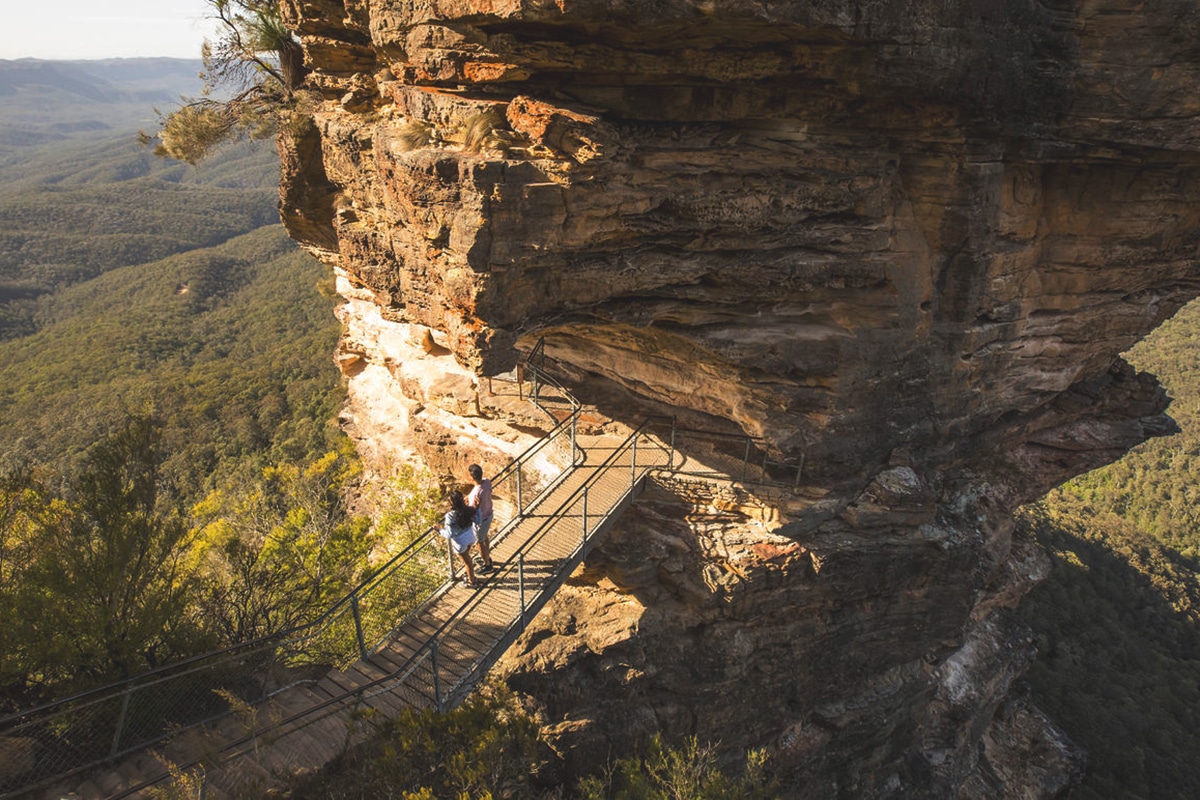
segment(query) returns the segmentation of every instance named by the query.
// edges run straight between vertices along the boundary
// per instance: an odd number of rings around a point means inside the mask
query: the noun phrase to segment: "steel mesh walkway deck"
[[[371,653],[344,670],[334,670],[313,684],[287,688],[262,705],[226,716],[207,728],[173,739],[155,753],[141,752],[109,772],[73,788],[80,797],[131,797],[169,774],[168,763],[177,771],[204,770],[207,797],[244,793],[269,784],[275,776],[320,766],[366,732],[372,719],[395,716],[404,708],[449,708],[461,701],[580,561],[609,523],[633,500],[650,470],[668,467],[671,451],[640,428],[628,437],[579,437],[574,441],[583,458],[492,539],[495,570],[477,590],[456,581],[445,585]]]
[[[545,359],[540,341],[522,365],[531,392],[523,395],[520,370],[514,377],[518,400],[533,400],[557,424],[541,439],[493,477],[494,504],[493,555],[498,568],[478,590],[453,581],[437,585],[458,561],[433,529],[425,531],[314,620],[296,628],[175,663],[109,685],[0,719],[0,763],[13,751],[28,762],[0,771],[0,800],[18,796],[101,798],[139,797],[168,777],[203,775],[206,796],[252,795],[284,775],[322,765],[373,728],[372,721],[412,708],[450,708],[462,700],[587,553],[594,541],[636,496],[649,472],[658,469],[710,479],[747,481],[797,491],[804,465],[770,462],[764,444],[747,436],[682,429],[671,419],[656,419],[658,437],[650,434],[650,420],[626,436],[576,436],[581,407],[543,368]],[[341,670],[318,667],[330,663],[345,665]],[[682,440],[687,456],[675,449]]]

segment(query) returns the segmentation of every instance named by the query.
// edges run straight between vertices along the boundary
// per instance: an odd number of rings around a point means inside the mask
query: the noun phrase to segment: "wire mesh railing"
[[[23,769],[0,772],[0,794],[29,789],[158,743],[180,731],[221,717],[237,704],[256,705],[288,686],[319,678],[332,665],[351,663],[393,631],[396,619],[424,600],[445,581],[441,537],[430,529],[314,621],[287,631],[172,664],[117,683],[0,719],[0,739],[22,742],[27,753]]]
[[[580,484],[571,488],[545,515],[543,520],[489,578],[487,592],[478,592],[431,636],[394,675],[363,689],[365,696],[386,692],[398,693],[416,707],[444,709],[454,706],[466,696],[472,686],[566,578],[601,533],[634,498],[649,471],[670,467],[670,452],[659,437],[651,434],[649,423],[644,423],[611,452]]]
[[[344,666],[371,653],[408,617],[454,580],[454,562],[436,528],[429,528],[312,622],[272,635],[167,665],[161,668],[0,719],[0,744],[21,751],[0,773],[0,797],[7,797],[119,758],[227,714],[236,705],[257,705],[291,685],[317,680],[332,666]],[[530,397],[555,423],[551,431],[493,477],[496,541],[501,540],[539,496],[551,490],[581,457],[575,441],[578,404],[540,365],[529,363],[525,367],[533,382]]]
[[[549,433],[492,477],[496,530],[494,547],[521,524],[535,528],[489,579],[487,591],[477,593],[416,650],[403,666],[347,694],[358,699],[389,691],[414,706],[444,708],[457,703],[579,561],[595,539],[633,498],[647,473],[656,470],[785,486],[798,485],[803,466],[770,461],[759,439],[680,428],[672,419],[656,418],[643,423],[579,481],[570,479],[584,459],[576,438],[580,404],[545,370],[544,346],[540,341],[523,363],[520,377],[529,379],[529,398],[555,422]],[[318,681],[330,668],[369,658],[415,616],[450,589],[456,560],[435,528],[429,528],[312,623],[268,637],[184,661],[115,684],[0,719],[0,742],[19,742],[29,756],[24,768],[0,770],[0,798],[39,786],[155,744],[182,731],[226,715],[235,705],[254,706],[296,684]],[[336,707],[344,698],[333,698],[276,724],[292,724]]]
[[[473,592],[467,602],[452,613],[431,635],[424,636],[405,662],[384,675],[271,724],[271,730],[300,729],[352,704],[357,705],[384,694],[411,707],[444,710],[461,702],[475,682],[524,627],[526,622],[548,599],[606,527],[634,497],[649,471],[670,466],[670,454],[659,438],[650,435],[648,422],[628,437],[581,481],[562,482],[539,501],[543,507],[536,515],[523,518],[520,524],[534,528],[523,532],[522,540],[489,577],[486,591]],[[258,732],[227,743],[221,750],[227,760],[252,751]],[[187,770],[196,763],[176,765]]]

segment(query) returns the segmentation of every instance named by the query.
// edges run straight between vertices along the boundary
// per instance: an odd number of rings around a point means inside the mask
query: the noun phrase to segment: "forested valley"
[[[338,329],[327,270],[290,243],[276,218],[276,157],[270,143],[229,147],[197,169],[155,158],[133,135],[156,124],[152,108],[195,90],[196,63],[185,62],[0,63],[0,714],[110,680],[198,651],[277,630],[318,612],[361,574],[381,536],[403,536],[410,519],[390,533],[349,511],[345,492],[357,481],[358,465],[335,420],[343,397],[332,357]],[[1200,309],[1192,305],[1132,351],[1134,365],[1159,375],[1175,399],[1171,411],[1184,433],[1145,444],[1118,463],[1078,479],[1022,513],[1020,521],[1050,552],[1055,569],[1017,611],[1033,629],[1039,655],[1023,682],[1032,697],[1090,756],[1078,797],[1200,797],[1200,619],[1200,487]],[[465,712],[496,747],[525,748],[531,732],[499,730],[481,702]],[[419,498],[404,513],[427,520],[428,482],[407,473],[396,492]],[[432,736],[428,725],[406,737]]]
[[[1033,628],[1039,655],[1026,677],[1032,697],[1088,754],[1088,768],[1076,798],[1191,798],[1200,796],[1200,779],[1193,766],[1200,761],[1200,508],[1200,345],[1200,306],[1193,302],[1132,349],[1127,358],[1138,368],[1157,375],[1173,399],[1169,412],[1183,431],[1177,435],[1148,441],[1117,462],[1076,479],[1023,512],[1019,520],[1051,554],[1053,572],[1022,603],[1018,611]]]
[[[353,449],[336,426],[343,395],[332,357],[338,333],[331,275],[286,236],[276,214],[278,160],[271,142],[231,145],[197,168],[158,158],[136,140],[137,130],[155,126],[154,103],[169,104],[195,87],[199,62],[148,60],[125,62],[0,62],[0,478],[0,714],[95,686],[195,653],[285,629],[320,613],[355,584],[386,534],[346,504],[359,470]],[[404,498],[428,498],[429,488],[410,472],[400,478]],[[407,513],[423,521],[427,509],[418,502]]]

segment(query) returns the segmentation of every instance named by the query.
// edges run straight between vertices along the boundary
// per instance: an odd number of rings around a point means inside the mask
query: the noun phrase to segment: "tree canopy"
[[[199,97],[186,98],[182,107],[162,117],[155,153],[195,165],[220,144],[245,137],[264,138],[273,135],[280,112],[292,106],[305,74],[302,47],[282,21],[277,0],[207,0],[222,31],[217,40],[206,40],[201,51],[204,65],[202,91]]]
[[[1133,365],[1156,373],[1175,399],[1169,411],[1183,430],[1178,436],[1148,441],[1117,462],[1072,481],[1020,515],[1017,524],[1049,551],[1055,569],[1022,603],[1018,611],[1033,629],[1041,653],[1026,675],[1033,701],[1090,753],[1087,771],[1074,798],[1148,797],[1187,798],[1199,796],[1200,782],[1191,766],[1200,758],[1200,527],[1197,486],[1200,469],[1200,304],[1191,304],[1126,354]]]
[[[4,476],[0,484],[0,617],[7,641],[0,651],[0,684],[19,699],[32,687],[82,679],[94,681],[128,675],[180,652],[177,634],[188,582],[179,565],[193,538],[162,469],[161,428],[147,414],[134,414],[118,429],[92,447],[79,473],[61,490],[52,490],[30,473]]]

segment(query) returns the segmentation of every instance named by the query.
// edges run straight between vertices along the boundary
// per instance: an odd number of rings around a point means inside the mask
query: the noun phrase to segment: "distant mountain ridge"
[[[324,271],[281,233],[277,213],[278,157],[271,142],[242,142],[222,149],[198,167],[156,157],[134,134],[157,128],[156,108],[168,111],[182,94],[199,94],[200,60],[151,58],[95,61],[0,60],[0,475],[6,465],[61,463],[93,442],[126,410],[154,398],[157,411],[167,416],[211,389],[220,391],[207,407],[243,433],[193,407],[178,412],[180,468],[196,488],[215,463],[275,442],[298,456],[324,448],[325,424],[338,407],[337,374],[330,358],[339,330],[330,299],[315,290]],[[248,415],[259,415],[258,401],[269,395],[279,409],[294,401],[312,412],[302,430],[277,418],[247,439]],[[231,416],[232,395],[250,397],[248,410]]]
[[[177,99],[180,94],[197,90],[200,82],[198,76],[203,63],[198,59],[140,58],[135,59],[79,60],[66,61],[34,59],[0,60],[0,94],[10,95],[24,88],[49,87],[76,94],[84,98],[101,102]]]
[[[0,147],[37,144],[37,134],[47,134],[57,138],[82,130],[130,130],[146,125],[155,118],[155,109],[169,110],[179,103],[181,96],[198,94],[201,86],[199,74],[203,64],[199,59],[144,58],[85,61],[59,61],[34,59],[0,60]]]
[[[173,254],[211,247],[276,221],[277,161],[272,147],[242,145],[223,149],[198,169],[157,157],[135,137],[138,130],[155,131],[160,112],[174,109],[183,93],[199,94],[200,60],[148,58],[90,61],[0,60],[0,341],[38,330],[38,298],[122,266],[154,262]]]

